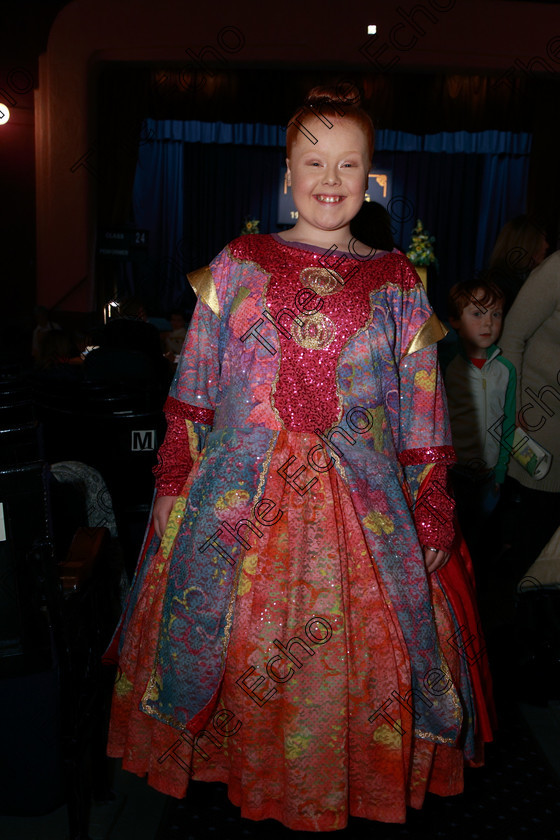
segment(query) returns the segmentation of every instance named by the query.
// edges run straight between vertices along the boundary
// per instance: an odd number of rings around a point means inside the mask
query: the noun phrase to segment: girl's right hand
[[[165,531],[169,517],[176,500],[177,496],[161,496],[155,499],[153,510],[153,522],[155,531],[160,540],[161,540]]]
[[[432,573],[445,565],[450,556],[450,552],[446,552],[440,549],[435,549],[424,546],[423,550],[424,554],[425,563],[428,573]]]

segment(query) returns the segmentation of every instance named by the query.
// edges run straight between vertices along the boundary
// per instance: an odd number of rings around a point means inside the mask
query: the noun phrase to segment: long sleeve
[[[218,352],[220,320],[215,291],[212,299],[213,280],[210,269],[206,268],[192,274],[199,298],[183,347],[180,361],[164,408],[167,422],[167,429],[164,441],[158,452],[158,462],[153,470],[156,480],[156,496],[179,494],[191,470],[198,453],[202,450],[206,436],[212,426],[217,397],[220,372]]]
[[[445,550],[450,550],[455,537],[454,520],[455,504],[449,478],[447,463],[428,464],[420,470],[409,467],[407,479],[410,486],[417,486],[413,509],[415,524],[419,540],[422,545]]]
[[[500,484],[504,482],[510,457],[513,447],[513,440],[516,423],[516,382],[517,378],[515,369],[512,363],[505,359],[500,359],[508,368],[510,374],[505,396],[504,409],[504,417],[502,427],[502,431],[498,461],[494,471],[496,482]]]
[[[517,410],[521,423],[532,437],[552,455],[552,462],[546,477],[539,479],[532,477],[512,458],[509,463],[508,474],[524,486],[547,492],[560,492],[560,378],[558,349],[560,340],[560,251],[556,251],[532,272],[521,289],[507,317],[501,344],[503,355],[514,364],[517,374]]]
[[[419,283],[402,295],[402,301],[393,307],[397,324],[396,354],[399,360],[398,457],[404,471],[406,487],[420,542],[438,548],[449,549],[454,539],[454,500],[448,484],[447,469],[456,459],[451,440],[446,400],[438,360],[436,343],[445,333],[437,317],[433,314],[421,284]]]
[[[183,404],[169,396],[164,407],[167,424],[165,439],[158,452],[158,462],[152,471],[155,477],[156,496],[170,495],[175,496],[179,494],[192,468],[193,460],[191,453],[191,441],[189,441],[188,421],[183,408]]]

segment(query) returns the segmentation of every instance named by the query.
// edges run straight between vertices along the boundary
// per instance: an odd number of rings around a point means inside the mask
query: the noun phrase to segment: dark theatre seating
[[[12,383],[0,380],[0,463],[23,463],[42,459],[43,451],[41,431],[36,415],[35,406],[29,389],[18,383]]]
[[[74,384],[23,382],[14,377],[2,378],[0,371],[0,716],[3,760],[0,764],[0,815],[39,815],[67,802],[71,840],[86,840],[91,795],[100,800],[111,796],[105,747],[114,669],[101,666],[101,656],[108,645],[120,612],[119,577],[107,528],[89,528],[85,497],[80,488],[56,482],[47,461],[80,460],[98,467],[110,488],[120,515],[119,528],[133,530],[130,517],[143,510],[141,529],[145,527],[153,484],[150,470],[161,433],[163,415],[141,393],[127,394]]]
[[[49,462],[77,460],[96,468],[104,478],[111,496],[127,570],[129,577],[133,574],[146,526],[153,495],[154,482],[151,470],[156,462],[156,453],[165,432],[165,422],[162,410],[163,398],[159,391],[151,392],[145,389],[116,383],[83,382],[72,388],[58,383],[55,388],[49,383],[49,388],[39,387],[35,389],[37,409],[43,428],[46,457]]]
[[[57,492],[51,485],[48,464],[38,461],[0,467],[0,712],[3,760],[0,764],[0,812],[4,815],[33,815],[45,813],[67,802],[71,840],[87,838],[90,776],[98,791],[107,790],[107,768],[103,753],[105,723],[110,694],[110,675],[102,668],[100,658],[115,623],[110,577],[107,573],[108,534],[106,529],[77,527],[71,548],[63,557],[56,556],[53,532],[51,497]]]

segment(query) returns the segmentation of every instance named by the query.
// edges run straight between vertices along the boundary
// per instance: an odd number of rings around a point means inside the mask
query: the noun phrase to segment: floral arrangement
[[[243,225],[241,232],[241,235],[254,234],[259,234],[259,228],[260,220],[248,217],[245,217]]]
[[[430,236],[428,232],[424,230],[421,220],[418,220],[412,234],[412,239],[406,255],[413,265],[418,266],[428,266],[435,263],[437,266],[437,259],[435,255],[433,245],[435,241],[435,236]]]

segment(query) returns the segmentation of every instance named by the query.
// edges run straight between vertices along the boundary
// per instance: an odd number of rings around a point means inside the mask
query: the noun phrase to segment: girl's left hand
[[[425,562],[428,573],[432,573],[442,567],[447,561],[449,559],[450,553],[443,550],[436,550],[426,547],[423,548]]]

